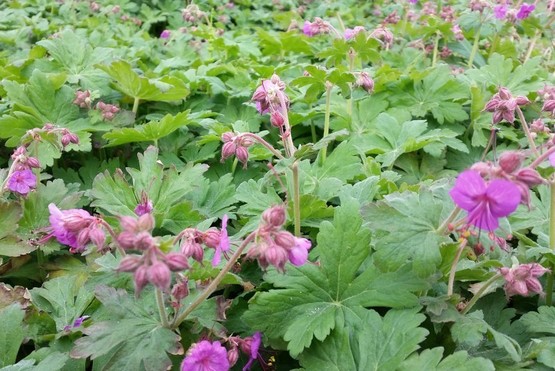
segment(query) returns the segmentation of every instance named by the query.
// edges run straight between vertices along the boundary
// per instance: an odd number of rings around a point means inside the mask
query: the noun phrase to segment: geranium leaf
[[[488,359],[480,357],[472,357],[465,351],[458,351],[448,356],[442,360],[442,356],[444,351],[442,347],[427,349],[419,354],[415,354],[403,362],[399,369],[402,371],[419,370],[436,371],[452,371],[450,370],[471,371],[478,370],[491,371],[495,370],[493,363]]]
[[[25,335],[22,324],[25,313],[21,308],[19,304],[13,304],[13,305],[0,309],[0,349],[2,350],[0,353],[0,367],[8,366],[15,362],[21,344]]]
[[[332,330],[350,326],[356,323],[364,307],[378,306],[391,307],[404,307],[416,305],[417,301],[412,292],[427,286],[406,269],[388,273],[381,272],[373,265],[363,266],[369,255],[370,234],[362,225],[357,203],[354,199],[346,199],[341,207],[336,208],[333,223],[323,221],[317,238],[318,244],[317,250],[321,257],[320,267],[308,264],[298,268],[288,265],[286,274],[281,274],[271,269],[264,278],[278,288],[267,292],[258,293],[253,299],[245,318],[253,327],[262,331],[270,338],[282,338],[288,342],[288,349],[294,357],[299,354],[312,343],[314,337],[319,340],[325,340]]]

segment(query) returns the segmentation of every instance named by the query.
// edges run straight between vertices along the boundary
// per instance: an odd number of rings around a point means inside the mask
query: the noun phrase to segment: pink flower
[[[230,369],[230,365],[227,356],[227,350],[217,341],[211,342],[205,340],[192,345],[187,352],[187,355],[181,365],[181,371],[226,371]]]
[[[515,211],[521,199],[521,195],[517,186],[511,182],[506,180],[496,179],[487,184],[477,171],[468,170],[461,173],[456,180],[454,188],[449,192],[456,205],[464,210],[468,211],[468,223],[482,229],[489,231],[493,231],[498,228],[499,224],[498,219],[507,216]]]
[[[493,116],[492,121],[494,125],[504,120],[513,123],[515,119],[515,111],[517,107],[530,103],[527,97],[521,96],[513,97],[510,91],[506,87],[501,87],[499,90],[487,103],[484,110],[489,112],[493,112]]]
[[[262,336],[260,332],[256,332],[249,340],[249,338],[243,343],[242,350],[247,350],[250,356],[249,360],[245,366],[243,367],[243,371],[249,371],[253,363],[258,357],[259,349],[261,344]]]
[[[21,170],[17,170],[12,173],[7,183],[8,188],[10,191],[18,193],[22,195],[27,195],[32,189],[36,188],[37,181],[36,177],[30,169],[25,169]]]
[[[260,86],[255,91],[251,99],[256,102],[256,107],[260,114],[264,114],[276,110],[278,106],[282,105],[288,106],[289,102],[289,98],[284,94],[285,87],[285,83],[280,79],[278,75],[274,74],[269,80],[263,80]]]
[[[498,5],[493,8],[495,18],[502,20],[503,19],[506,17],[508,11],[508,7],[505,5]]]
[[[160,38],[164,39],[168,39],[171,35],[171,31],[167,30],[163,30],[160,35]]]
[[[324,34],[329,33],[331,29],[331,25],[327,22],[318,17],[314,17],[314,22],[305,21],[303,28],[303,33],[310,37],[320,34]]]
[[[135,207],[134,211],[137,216],[141,216],[145,214],[151,213],[153,209],[153,205],[152,201],[148,198],[148,195],[144,192],[142,193],[140,203]]]
[[[508,298],[515,295],[526,296],[536,293],[543,295],[543,290],[541,284],[537,278],[550,271],[537,263],[531,263],[529,264],[524,264],[516,265],[510,268],[504,267],[499,270],[505,279],[506,282],[505,287],[505,291]]]
[[[295,243],[289,252],[289,260],[293,265],[298,266],[305,264],[308,259],[308,251],[311,247],[311,241],[309,239],[294,237]]]
[[[52,234],[60,243],[71,247],[70,251],[73,252],[80,251],[84,246],[83,239],[88,242],[88,238],[84,239],[83,237],[86,237],[82,232],[87,230],[95,220],[87,211],[80,209],[59,210],[55,204],[51,203],[48,207],[50,212],[49,220],[52,228]],[[78,238],[81,233],[82,238]]]
[[[534,10],[535,9],[535,5],[533,4],[523,3],[520,8],[517,14],[516,13],[516,18],[520,20],[524,19],[529,17],[530,15]]]
[[[230,247],[230,244],[227,232],[227,228],[228,216],[224,215],[222,219],[222,225],[220,233],[220,237],[218,246],[216,248],[214,256],[211,264],[215,267],[220,263],[221,257],[221,252],[229,251]]]

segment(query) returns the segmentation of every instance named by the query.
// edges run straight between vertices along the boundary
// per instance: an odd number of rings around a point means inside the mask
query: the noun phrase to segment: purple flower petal
[[[205,340],[192,345],[181,365],[181,371],[228,371],[230,368],[226,349],[217,341],[211,342]]]
[[[488,186],[486,193],[489,202],[491,214],[496,218],[505,217],[515,211],[521,200],[521,194],[517,186],[512,182],[505,180],[501,180],[493,180]]]
[[[485,182],[478,172],[472,170],[468,170],[461,173],[456,180],[454,188],[449,192],[455,204],[464,210],[469,211],[476,207],[476,198],[481,195],[486,191],[486,186]]]

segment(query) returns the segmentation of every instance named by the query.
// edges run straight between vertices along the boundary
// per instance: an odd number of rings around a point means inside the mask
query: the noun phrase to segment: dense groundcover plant
[[[0,370],[435,370],[554,369],[555,187],[555,90],[553,52],[555,1],[352,1],[332,2],[291,1],[59,0],[8,0],[0,2],[0,311]]]

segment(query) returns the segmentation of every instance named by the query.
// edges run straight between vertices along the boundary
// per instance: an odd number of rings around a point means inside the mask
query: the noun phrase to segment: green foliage
[[[488,359],[480,357],[470,357],[466,351],[458,351],[448,356],[442,360],[443,348],[439,347],[438,348],[428,349],[419,354],[412,356],[402,363],[400,370],[420,370],[441,371],[458,370],[462,371],[485,370],[491,371],[495,370],[493,363]]]
[[[22,327],[22,324],[25,313],[18,304],[13,304],[13,305],[0,309],[0,349],[3,349],[0,353],[0,367],[8,366],[14,363],[25,334]]]
[[[317,250],[320,255],[320,266],[306,265],[299,268],[287,267],[287,274],[281,274],[271,269],[264,278],[278,288],[266,292],[258,293],[253,299],[244,319],[253,327],[264,332],[271,339],[282,338],[288,342],[287,348],[293,356],[297,356],[316,339],[322,341],[326,339],[332,334],[341,335],[342,330],[358,323],[364,315],[366,307],[377,306],[398,308],[417,305],[416,298],[411,292],[424,288],[425,284],[405,269],[387,273],[381,271],[372,265],[363,265],[369,256],[370,233],[363,226],[355,200],[347,200],[342,206],[336,209],[333,223],[322,222],[317,241]]]
[[[153,302],[145,306],[147,298],[138,302],[131,297],[123,290],[118,290],[104,286],[98,286],[95,292],[97,299],[103,304],[104,314],[103,318],[92,325],[83,329],[85,336],[77,340],[70,356],[77,358],[91,357],[94,361],[96,367],[100,367],[105,370],[157,370],[166,369],[172,365],[167,353],[177,354],[183,351],[179,342],[180,337],[172,331],[163,327],[153,316],[149,309],[153,309]]]

